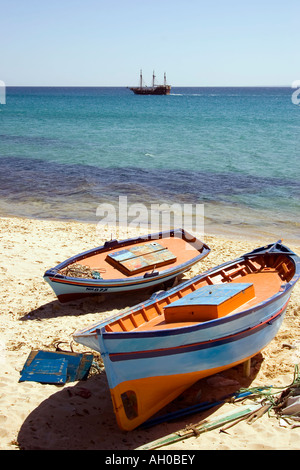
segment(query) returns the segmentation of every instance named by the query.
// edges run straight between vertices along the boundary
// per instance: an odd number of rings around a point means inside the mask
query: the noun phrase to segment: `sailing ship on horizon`
[[[128,88],[136,94],[143,95],[170,95],[171,85],[167,85],[166,80],[166,73],[164,73],[164,84],[162,85],[156,85],[155,82],[155,72],[153,71],[152,83],[152,87],[143,86],[143,81],[142,70],[140,70],[140,86],[138,87],[130,87]]]

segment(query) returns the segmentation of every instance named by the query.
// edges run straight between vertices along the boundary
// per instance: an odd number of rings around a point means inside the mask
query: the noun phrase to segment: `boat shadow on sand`
[[[132,450],[172,433],[181,430],[191,423],[195,424],[202,420],[209,418],[213,413],[224,405],[224,397],[235,393],[242,388],[249,387],[259,370],[264,357],[260,353],[252,359],[251,375],[247,378],[243,373],[243,365],[237,366],[222,373],[199,381],[159,412],[157,417],[182,410],[203,402],[209,401],[215,406],[205,411],[195,413],[169,421],[167,420],[148,428],[139,427],[130,432],[122,431],[117,425],[108,387],[105,370],[92,375],[85,381],[70,383],[61,386],[53,385],[53,394],[32,411],[23,423],[18,434],[18,442],[20,449],[29,450]]]
[[[127,308],[149,299],[153,292],[151,291],[142,293],[136,294],[127,293],[108,295],[99,295],[91,296],[75,300],[62,304],[56,299],[42,305],[30,311],[21,317],[20,318],[21,321],[36,320],[38,319],[43,320],[67,316],[82,316],[86,314],[90,314],[103,313],[107,312],[108,316],[114,310],[123,310]]]
[[[188,279],[184,275],[178,277],[174,280],[160,284],[154,287],[145,289],[138,292],[126,292],[111,294],[101,294],[89,295],[64,303],[59,302],[57,298],[47,303],[43,304],[20,317],[20,321],[35,320],[39,319],[42,320],[59,317],[68,316],[79,316],[89,314],[103,313],[107,312],[108,316],[113,310],[124,310],[146,301],[150,299],[151,295],[155,294],[164,290],[166,291],[175,286],[182,284]]]

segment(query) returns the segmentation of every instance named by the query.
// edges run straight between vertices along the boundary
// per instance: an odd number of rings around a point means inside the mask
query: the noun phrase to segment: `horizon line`
[[[32,88],[36,87],[37,88],[128,88],[131,86],[125,85],[6,85],[4,81],[3,82],[7,88],[24,88],[28,87]],[[291,85],[170,85],[174,88],[291,88]]]

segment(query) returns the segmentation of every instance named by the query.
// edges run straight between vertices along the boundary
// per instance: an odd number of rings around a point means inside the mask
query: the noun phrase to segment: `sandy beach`
[[[0,221],[0,242],[2,258],[0,268],[1,298],[0,345],[0,450],[54,450],[59,449],[98,450],[132,450],[179,430],[191,423],[226,412],[236,405],[228,403],[205,413],[193,415],[146,429],[138,429],[127,433],[119,430],[116,423],[104,369],[92,369],[90,377],[86,381],[70,382],[61,386],[28,382],[19,382],[20,372],[31,350],[36,349],[55,351],[55,344],[60,342],[60,348],[68,351],[83,352],[88,350],[72,341],[72,333],[128,306],[134,305],[144,298],[145,294],[106,299],[102,296],[61,305],[50,288],[43,280],[44,271],[71,256],[99,245],[111,237],[110,228],[104,229],[101,234],[97,233],[93,224],[3,217]],[[225,390],[230,394],[241,387],[266,386],[287,386],[292,382],[295,364],[300,361],[300,349],[291,346],[300,344],[300,282],[293,292],[283,324],[277,336],[262,352],[252,359],[250,377],[244,377],[242,365],[213,378],[203,379],[176,400],[180,407],[191,405],[206,399],[213,400],[223,395]],[[192,437],[162,448],[169,451],[182,450],[190,452],[200,450],[299,450],[300,427],[283,427],[275,415],[266,413],[252,424],[242,421],[225,432],[216,429],[196,437]],[[205,236],[204,240],[211,248],[211,254],[186,274],[186,279],[223,262],[233,259],[259,246],[275,241],[265,238],[258,240],[227,239],[213,236]],[[299,254],[300,246],[295,246],[284,240],[285,244]],[[116,237],[120,239],[128,237],[120,230]]]

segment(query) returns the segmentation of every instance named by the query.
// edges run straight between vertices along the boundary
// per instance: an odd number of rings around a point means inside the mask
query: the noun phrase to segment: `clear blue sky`
[[[176,86],[291,86],[292,82],[300,79],[299,45],[300,41],[300,0],[294,0],[205,0],[50,0],[0,0],[0,15],[1,19],[0,36],[1,51],[0,58],[0,78],[8,86],[121,86],[138,85],[139,71],[142,67],[145,81],[150,86],[153,68],[156,73],[157,81],[162,81],[165,70],[169,84]]]

